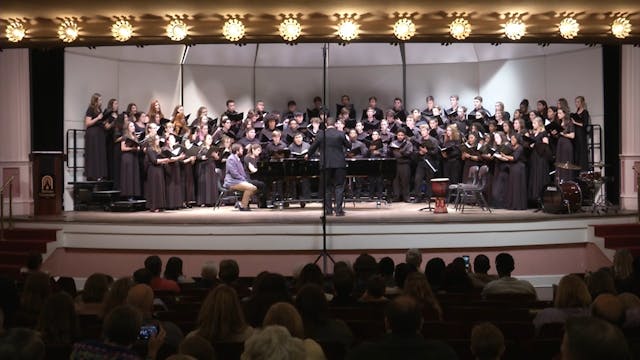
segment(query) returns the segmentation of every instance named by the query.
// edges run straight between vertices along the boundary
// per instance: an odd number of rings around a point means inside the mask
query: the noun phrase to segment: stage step
[[[640,256],[640,224],[617,224],[613,225],[594,225],[594,234],[599,237],[603,237],[605,241],[605,248],[617,250],[618,249],[626,249],[630,251],[633,256]]]
[[[110,210],[114,212],[129,212],[146,211],[146,200],[134,200],[132,201],[117,201],[110,204]]]
[[[15,229],[5,230],[4,236],[4,240],[0,240],[0,274],[16,278],[19,274],[21,268],[26,265],[26,261],[30,252],[45,253],[47,250],[47,243],[56,241],[56,236],[57,230],[53,229],[21,229]]]

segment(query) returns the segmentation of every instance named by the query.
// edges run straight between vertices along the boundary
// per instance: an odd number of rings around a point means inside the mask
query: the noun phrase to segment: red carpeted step
[[[28,257],[28,253],[24,252],[16,252],[4,251],[0,251],[0,264],[14,265],[19,265],[23,266],[26,262]]]
[[[31,252],[35,252],[46,253],[46,245],[48,241],[34,240],[26,241],[28,240],[2,240],[0,243],[0,252],[24,252],[26,253]]]
[[[52,241],[56,241],[56,234],[57,230],[53,229],[23,229],[19,228],[15,229],[5,230],[4,234],[4,238],[10,240],[34,240],[50,242]]]
[[[600,237],[604,237],[622,235],[636,235],[640,234],[640,224],[636,223],[632,223],[630,224],[622,224],[600,225],[594,225],[594,230],[595,236]]]
[[[10,278],[17,278],[20,274],[21,265],[4,264],[0,264],[0,275],[2,275],[6,276]]]
[[[640,247],[640,234],[635,235],[615,235],[613,236],[609,235],[605,237],[605,247],[613,249],[618,248],[623,248]]]

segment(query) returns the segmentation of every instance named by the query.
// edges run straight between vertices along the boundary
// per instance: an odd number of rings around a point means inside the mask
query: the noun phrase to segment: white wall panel
[[[207,106],[209,113],[216,117],[225,110],[226,99],[235,99],[238,112],[244,112],[253,107],[252,93],[253,83],[252,68],[248,67],[233,67],[211,66],[186,65],[183,67],[184,73],[184,99],[185,113],[191,113],[195,114],[199,106]],[[190,117],[190,122],[194,119]]]
[[[358,112],[358,119],[362,112],[368,104],[368,98],[371,96],[376,96],[378,100],[378,106],[384,110],[390,108],[395,97],[402,97],[402,67],[398,65],[396,66],[336,67],[329,69],[329,94],[326,102],[331,112],[332,116],[335,116],[336,106],[343,94],[349,95],[353,104]]]
[[[180,65],[174,65],[156,64],[132,62],[118,62],[118,99],[121,105],[121,110],[126,109],[127,104],[131,102],[136,103],[139,111],[148,111],[150,107],[151,101],[157,99],[160,103],[165,117],[170,117],[174,106],[180,103],[180,92],[181,88],[180,77]]]
[[[468,107],[471,103],[472,98],[477,95],[478,83],[477,64],[473,63],[458,63],[456,64],[443,64],[413,65],[407,66],[407,97],[405,104],[407,109],[415,108],[422,109],[426,108],[426,97],[430,95],[434,96],[436,104],[449,108],[449,97],[454,94],[459,96],[461,104]]]
[[[313,98],[316,96],[322,96],[322,68],[256,68],[256,98],[265,101],[265,105],[268,111],[276,110],[282,112],[287,111],[287,103],[290,99],[296,101],[299,110],[304,111],[313,105]]]

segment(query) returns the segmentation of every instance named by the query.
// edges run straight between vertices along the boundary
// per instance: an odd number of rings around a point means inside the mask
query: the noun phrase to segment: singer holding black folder
[[[344,133],[335,128],[335,119],[330,117],[326,119],[326,127],[325,131],[318,133],[316,141],[310,147],[308,153],[313,155],[320,149],[320,165],[322,170],[320,178],[321,190],[324,196],[324,206],[326,215],[333,215],[335,209],[336,216],[344,216],[343,204],[344,196],[344,186],[346,175],[346,171],[345,150],[349,150],[351,145]],[[332,196],[335,191],[335,207],[332,206]]]

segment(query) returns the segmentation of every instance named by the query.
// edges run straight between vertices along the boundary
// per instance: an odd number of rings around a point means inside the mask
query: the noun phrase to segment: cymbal
[[[579,170],[582,168],[578,165],[577,165],[567,162],[557,162],[553,165],[557,168],[568,170]]]
[[[593,167],[597,167],[601,168],[604,167],[608,167],[612,166],[610,164],[606,164],[603,162],[595,162],[597,163],[593,163]]]

